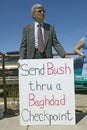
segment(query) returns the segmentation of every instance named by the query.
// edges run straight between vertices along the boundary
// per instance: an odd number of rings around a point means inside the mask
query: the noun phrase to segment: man
[[[52,58],[53,56],[52,51],[52,47],[54,47],[54,48],[57,52],[62,58],[67,58],[69,57],[66,53],[61,45],[57,39],[56,34],[54,28],[54,27],[49,24],[43,22],[45,15],[45,11],[43,5],[39,4],[35,4],[35,6],[34,4],[31,10],[33,19],[35,20],[35,22],[31,24],[24,27],[23,31],[23,35],[21,44],[20,49],[20,58],[23,59],[35,59]],[[43,34],[39,34],[38,30],[39,28],[40,27],[42,32],[41,33]],[[38,44],[43,44],[41,45]],[[42,40],[41,38],[42,36]],[[42,47],[39,47],[40,46]]]

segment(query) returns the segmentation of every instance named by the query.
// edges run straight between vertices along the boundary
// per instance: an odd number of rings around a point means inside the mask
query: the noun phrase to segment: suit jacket
[[[61,45],[57,39],[56,34],[54,28],[54,27],[49,24],[45,23],[43,23],[44,29],[44,37],[45,41],[44,42],[44,46],[47,59],[48,58],[52,58],[53,56],[52,51],[52,47],[54,47],[58,54],[62,57],[63,57],[67,54],[66,53]],[[34,30],[34,23],[29,25],[28,25],[23,28],[23,34],[21,43],[20,48],[20,52],[19,50],[20,54],[20,57],[24,59],[32,59],[34,55],[35,49],[35,45]]]

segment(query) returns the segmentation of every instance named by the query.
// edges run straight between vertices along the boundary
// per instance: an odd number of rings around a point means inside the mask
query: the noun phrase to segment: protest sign
[[[71,59],[63,58],[65,59],[58,58],[60,59],[29,59],[19,60],[20,67],[19,68],[19,91],[20,111],[20,124],[23,125],[66,125],[75,124],[75,103],[74,84],[74,76],[73,61],[72,57]]]

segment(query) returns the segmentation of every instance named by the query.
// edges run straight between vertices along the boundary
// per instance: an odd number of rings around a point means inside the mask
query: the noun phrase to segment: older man
[[[35,4],[35,6],[34,4],[31,10],[33,19],[35,20],[35,22],[24,27],[23,31],[23,35],[20,47],[20,58],[23,59],[35,59],[52,58],[53,56],[52,51],[52,47],[54,47],[54,48],[61,57],[64,58],[65,56],[65,58],[69,57],[66,53],[61,45],[58,40],[56,36],[55,30],[54,27],[47,23],[46,23],[43,21],[45,16],[45,11],[43,5],[39,4]]]

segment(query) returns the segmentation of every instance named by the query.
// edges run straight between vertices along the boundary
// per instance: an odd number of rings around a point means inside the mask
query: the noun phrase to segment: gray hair
[[[41,4],[37,4],[33,5],[31,9],[31,13],[34,14],[37,8],[41,8],[44,9],[43,5]]]

